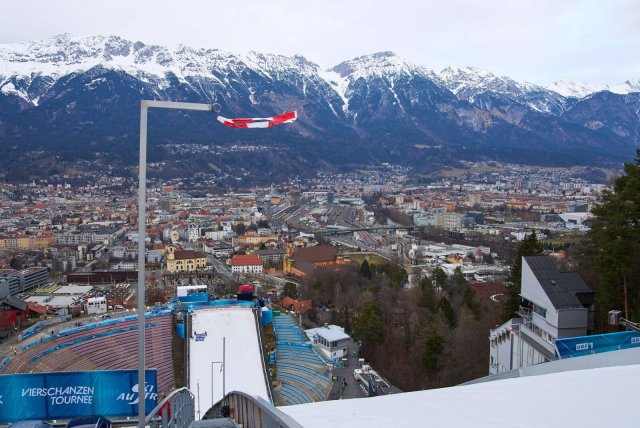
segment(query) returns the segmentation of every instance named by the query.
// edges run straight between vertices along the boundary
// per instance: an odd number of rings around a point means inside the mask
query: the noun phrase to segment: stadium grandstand
[[[352,427],[405,426],[462,426],[485,427],[508,426],[633,426],[637,384],[640,380],[640,347],[567,358],[479,379],[472,383],[450,388],[397,394],[361,399],[327,401],[332,386],[331,369],[337,362],[328,360],[315,348],[293,317],[264,307],[264,302],[242,293],[243,299],[210,301],[203,287],[191,287],[181,301],[177,298],[145,314],[146,367],[157,372],[158,399],[148,405],[145,426],[186,428],[223,426],[264,427],[319,427],[341,425]],[[130,371],[136,367],[138,321],[136,315],[75,326],[52,334],[42,329],[23,339],[15,354],[0,360],[0,373],[4,375],[71,372]],[[186,339],[185,387],[177,388],[172,344],[175,337]],[[262,327],[272,322],[276,338],[274,354],[274,376],[268,370]],[[135,408],[137,385],[129,386],[126,407]],[[117,421],[119,427],[138,424],[134,417]],[[6,389],[0,383],[0,397],[7,403]],[[24,394],[39,388],[21,389]]]
[[[36,332],[29,342],[18,348],[18,353],[10,358],[2,367],[1,374],[61,372],[137,369],[137,316],[129,316],[124,318],[106,320],[60,331],[53,335],[46,331]],[[169,311],[147,314],[145,331],[147,368],[158,369],[158,388],[161,395],[174,387],[174,372],[171,352],[172,346],[172,318]]]
[[[279,384],[275,391],[279,398],[278,403],[285,405],[309,403],[326,400],[331,388],[331,382],[328,374],[329,370],[327,365],[319,353],[315,350],[302,330],[289,315],[273,316],[273,325],[276,338],[276,378]]]

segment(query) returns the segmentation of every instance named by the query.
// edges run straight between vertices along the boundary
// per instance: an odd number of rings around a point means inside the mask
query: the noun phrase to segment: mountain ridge
[[[250,52],[242,55],[216,49],[192,48],[182,45],[166,47],[129,41],[116,36],[73,37],[66,34],[43,41],[0,46],[0,147],[39,148],[56,153],[74,151],[85,152],[96,146],[111,152],[136,150],[137,108],[140,99],[221,103],[224,116],[270,116],[293,108],[299,111],[300,119],[292,125],[260,133],[231,131],[206,124],[192,115],[175,112],[153,113],[162,120],[150,119],[150,135],[158,134],[159,144],[215,141],[219,143],[260,142],[279,145],[284,153],[293,160],[288,169],[313,172],[314,165],[352,165],[390,161],[410,164],[420,170],[465,159],[481,159],[553,164],[618,162],[640,143],[638,93],[595,92],[583,98],[567,97],[539,86],[471,67],[448,67],[439,72],[403,60],[391,51],[360,56],[326,69],[300,55],[288,56]],[[9,154],[6,162],[19,165],[20,153]]]

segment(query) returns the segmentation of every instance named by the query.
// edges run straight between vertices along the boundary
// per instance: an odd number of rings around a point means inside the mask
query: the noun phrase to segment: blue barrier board
[[[111,371],[58,372],[0,375],[0,423],[4,423],[30,419],[46,420],[55,419],[67,419],[78,416],[91,415],[102,415],[107,417],[120,416],[138,416],[138,384],[137,371],[133,370]],[[146,412],[153,409],[157,403],[157,370],[146,370],[145,377]]]
[[[630,331],[613,333],[557,339],[555,343],[558,353],[560,359],[580,356],[629,348],[640,347],[640,332]]]

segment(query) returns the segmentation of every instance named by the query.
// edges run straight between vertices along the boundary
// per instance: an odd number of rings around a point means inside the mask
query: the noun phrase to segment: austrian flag
[[[217,117],[217,120],[227,127],[236,128],[266,128],[276,126],[281,124],[294,122],[297,118],[297,111],[292,111],[276,116],[264,118],[235,118],[231,119],[220,116]]]

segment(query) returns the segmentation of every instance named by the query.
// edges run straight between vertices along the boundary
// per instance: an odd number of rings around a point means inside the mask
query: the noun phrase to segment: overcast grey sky
[[[598,83],[614,83],[640,78],[640,2],[636,0],[373,0],[247,0],[243,1],[191,0],[112,0],[102,1],[82,0],[22,0],[3,3],[0,43],[18,42],[48,38],[66,31],[76,36],[115,34],[133,41],[167,45],[185,44],[190,46],[218,48],[238,52],[255,51],[288,55],[301,54],[325,68],[363,54],[392,50],[408,61],[439,70],[449,65],[482,67],[503,75],[540,84],[548,84],[560,79]]]

